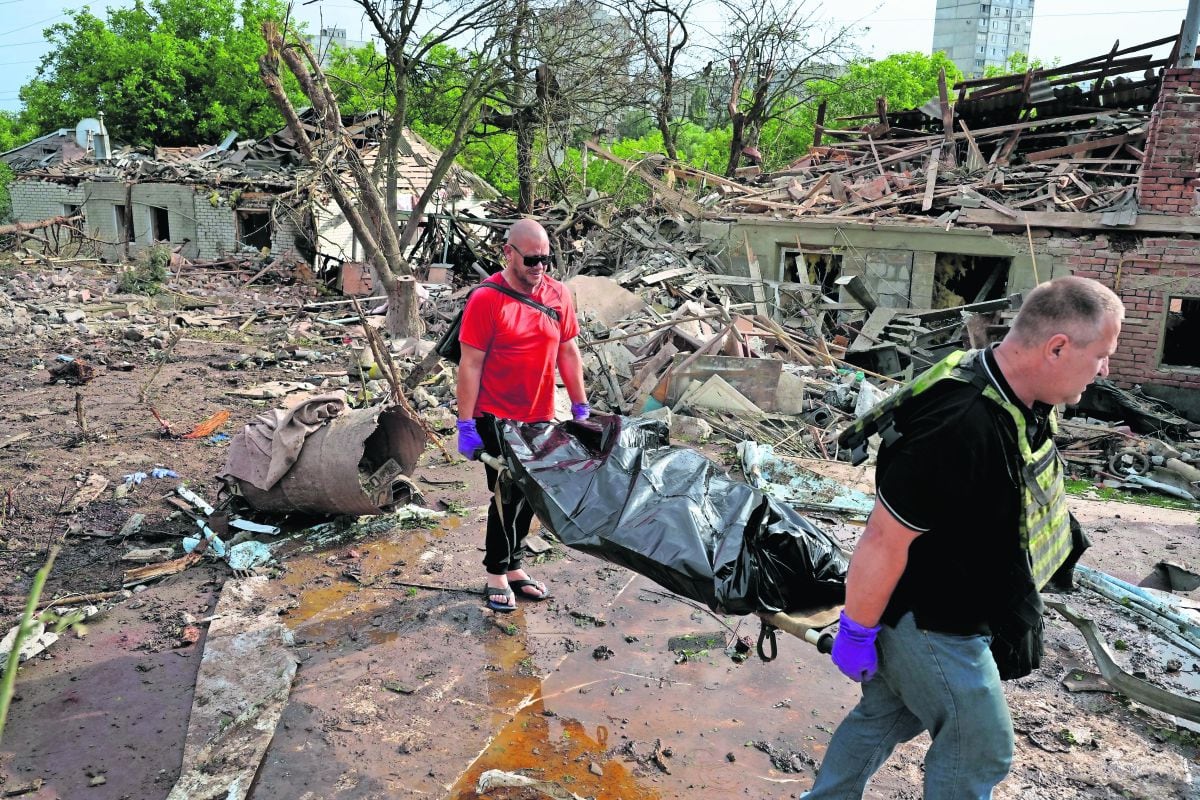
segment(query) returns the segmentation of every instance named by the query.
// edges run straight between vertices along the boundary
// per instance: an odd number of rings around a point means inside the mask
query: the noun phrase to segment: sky
[[[1186,0],[1141,0],[1145,7],[1134,10],[1131,0],[1035,0],[1030,55],[1048,62],[1067,63],[1107,52],[1116,39],[1125,47],[1177,33],[1186,11]],[[44,28],[65,18],[66,11],[87,5],[100,17],[106,7],[131,5],[130,0],[98,0],[88,3],[53,0],[0,0],[0,110],[20,110],[19,88],[33,77],[38,63],[48,48],[42,34]],[[859,34],[859,45],[867,55],[879,58],[895,52],[931,49],[935,0],[807,0],[828,21],[852,26]],[[349,39],[368,39],[368,28],[356,6],[348,0],[317,0],[306,5],[296,4],[296,17],[307,22],[311,32],[323,25],[346,28]]]

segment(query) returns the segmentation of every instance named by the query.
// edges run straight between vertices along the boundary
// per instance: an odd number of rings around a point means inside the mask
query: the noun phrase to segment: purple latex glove
[[[880,626],[866,627],[854,621],[842,610],[839,619],[839,627],[832,648],[831,656],[834,663],[845,675],[857,682],[867,682],[873,678],[878,668],[878,659],[875,642]]]
[[[571,408],[572,417],[574,421],[583,421],[589,418],[590,414],[590,405],[586,401],[584,402],[572,403]]]
[[[458,439],[457,446],[459,453],[469,460],[475,460],[484,449],[482,440],[477,430],[475,419],[457,420]]]

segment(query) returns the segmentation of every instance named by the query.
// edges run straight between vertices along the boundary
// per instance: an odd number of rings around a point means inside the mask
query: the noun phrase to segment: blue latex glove
[[[583,421],[589,418],[590,414],[590,406],[586,401],[584,402],[572,403],[571,408],[572,417],[574,421]]]
[[[475,419],[457,420],[458,437],[457,446],[459,453],[469,460],[475,460],[484,449],[484,445],[476,426]]]
[[[873,678],[878,668],[878,659],[875,642],[880,626],[866,627],[854,621],[843,610],[840,615],[839,626],[832,648],[831,656],[834,663],[845,675],[857,682],[867,682]]]

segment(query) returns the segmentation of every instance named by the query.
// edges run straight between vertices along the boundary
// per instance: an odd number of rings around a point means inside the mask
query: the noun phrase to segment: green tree
[[[44,133],[25,116],[12,111],[0,110],[0,152],[4,152],[19,146]]]
[[[853,62],[848,66],[844,78],[838,81],[843,89],[841,99],[850,114],[862,114],[874,111],[876,98],[882,96],[886,98],[890,109],[897,110],[919,107],[938,94],[938,74],[944,68],[948,87],[963,78],[962,73],[946,54],[940,51],[931,55],[914,51],[894,54],[879,60],[866,59]]]
[[[87,7],[67,11],[68,20],[46,28],[45,35],[52,48],[39,65],[35,78],[20,90],[27,120],[42,130],[73,126],[79,119],[103,113],[112,138],[138,144],[178,145],[216,142],[231,128],[245,136],[260,137],[279,128],[283,122],[258,77],[257,59],[267,48],[259,31],[265,19],[282,19],[287,9],[286,0],[137,0],[130,8],[108,8],[106,20],[93,15]]]
[[[1027,53],[1015,52],[1010,54],[1003,66],[997,65],[986,66],[982,76],[987,78],[1019,73],[1023,73],[1030,70],[1037,70],[1055,67],[1059,65],[1061,59],[1057,57],[1052,61],[1048,63],[1039,58],[1030,59]]]
[[[948,87],[962,79],[962,74],[946,54],[939,52],[929,55],[919,52],[905,52],[891,55],[882,59],[864,59],[851,62],[839,77],[810,83],[810,88],[818,102],[823,101],[827,103],[826,123],[827,127],[836,127],[835,118],[875,113],[877,97],[885,97],[890,110],[917,108],[938,95],[938,78],[940,70],[945,69]],[[814,102],[807,116],[810,128],[815,122],[815,110],[818,103]],[[862,121],[852,121],[848,124],[861,125]]]
[[[0,110],[0,153],[12,149],[38,136],[39,132],[36,127],[31,124],[15,112]],[[13,176],[11,171],[6,164],[0,162],[0,221],[8,220],[11,210],[11,201],[9,191],[9,186]]]

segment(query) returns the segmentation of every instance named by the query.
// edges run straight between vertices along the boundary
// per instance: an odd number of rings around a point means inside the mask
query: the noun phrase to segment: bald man
[[[457,379],[458,449],[467,459],[476,459],[481,450],[499,456],[500,449],[492,418],[528,423],[549,422],[554,418],[555,369],[560,375],[572,402],[573,419],[586,420],[590,412],[585,390],[581,356],[576,340],[579,328],[572,296],[562,283],[546,274],[552,262],[548,237],[541,224],[531,219],[521,219],[510,227],[504,247],[505,269],[484,281],[518,292],[559,313],[556,321],[543,311],[498,291],[472,291],[463,315],[459,339],[462,352]],[[485,535],[486,604],[498,613],[515,611],[517,598],[539,602],[550,595],[544,583],[531,578],[522,567],[524,544],[534,512],[519,492],[499,506],[493,490]],[[497,473],[485,464],[488,488],[494,490]]]
[[[1093,280],[1064,276],[1031,290],[1004,340],[993,348],[951,355],[853,425],[838,441],[853,446],[875,431],[885,437],[876,468],[877,501],[849,565],[846,602],[831,656],[841,672],[863,685],[861,700],[836,730],[808,799],[815,800],[861,798],[867,781],[897,745],[927,730],[933,740],[925,759],[923,796],[928,800],[990,799],[993,787],[1008,775],[1014,748],[1013,727],[1000,681],[1021,677],[1039,665],[1042,651],[1041,590],[1049,581],[1069,585],[1070,571],[1086,544],[1082,532],[1073,530],[1065,502],[1061,461],[1054,447],[1055,405],[1076,403],[1095,377],[1108,375],[1108,360],[1116,348],[1125,309],[1113,291]]]

